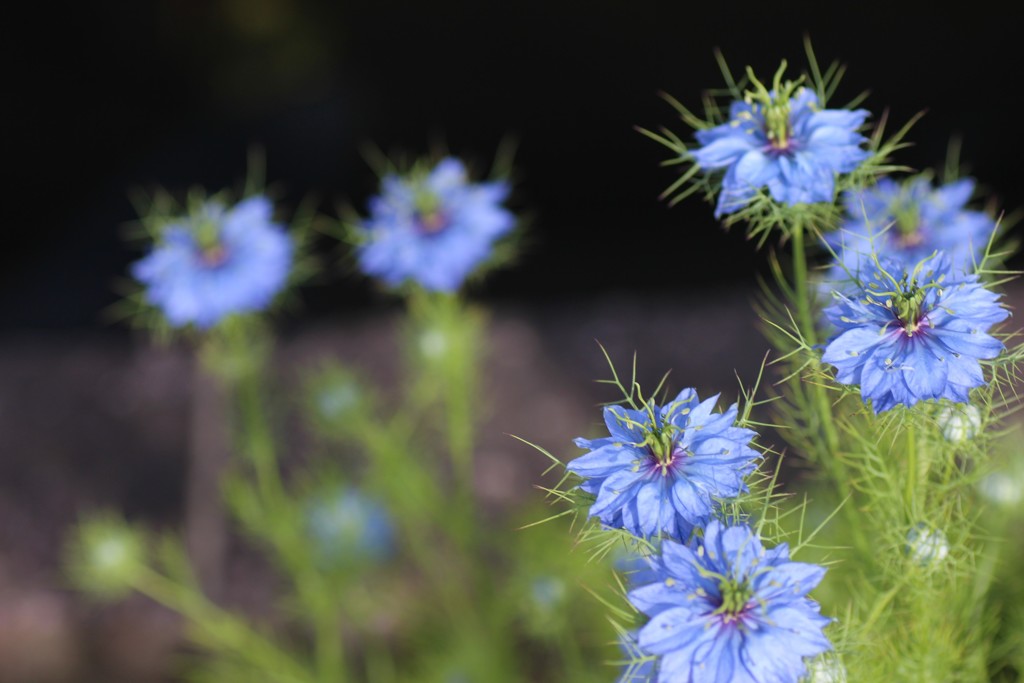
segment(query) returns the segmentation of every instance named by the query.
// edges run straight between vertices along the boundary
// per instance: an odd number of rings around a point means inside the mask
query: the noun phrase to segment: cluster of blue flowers
[[[620,681],[794,683],[808,674],[809,662],[832,648],[823,631],[831,621],[808,595],[824,577],[824,567],[791,561],[786,543],[767,549],[755,529],[727,514],[725,505],[745,493],[762,455],[751,445],[756,432],[738,424],[737,404],[717,413],[718,395],[703,400],[689,387],[663,405],[610,406],[603,411],[608,436],[574,442],[587,452],[566,465],[580,480],[577,488],[592,499],[588,513],[604,526],[648,541],[658,550],[628,577],[630,603],[649,620],[622,640],[634,663]],[[1009,316],[996,294],[986,289],[975,269],[996,226],[988,215],[966,208],[975,185],[966,179],[936,187],[925,176],[899,182],[885,177],[872,187],[844,193],[845,216],[839,230],[824,238],[835,255],[824,284],[834,301],[822,314],[831,331],[820,359],[834,367],[837,383],[859,387],[861,399],[877,413],[930,400],[969,403],[971,390],[985,383],[981,362],[997,358],[1005,346],[990,330]],[[736,213],[762,199],[787,207],[836,201],[840,175],[854,172],[872,156],[861,133],[868,111],[822,108],[814,91],[778,77],[770,90],[753,79],[753,90],[729,107],[730,121],[696,132],[698,146],[688,153],[697,167],[720,181],[715,217]],[[513,229],[516,217],[502,205],[511,190],[506,182],[470,183],[464,163],[450,156],[433,165],[417,165],[407,174],[382,177],[380,194],[369,202],[369,216],[353,227],[361,270],[392,287],[414,284],[428,291],[454,292],[493,254],[495,243]],[[230,316],[264,310],[285,287],[292,267],[295,246],[282,225],[273,222],[271,201],[258,195],[229,208],[212,200],[164,226],[151,253],[133,265],[133,276],[145,286],[145,298],[174,327],[213,328]],[[382,560],[392,552],[393,529],[384,509],[352,489],[341,489],[311,499],[305,511],[306,529],[323,565],[341,568]],[[949,552],[940,531],[914,527],[907,550],[919,563]],[[324,418],[338,417],[359,403],[353,386],[341,385],[318,397]],[[561,584],[544,581],[533,586],[537,601],[554,601]],[[950,439],[969,433],[969,410],[948,430]]]
[[[638,411],[615,406],[605,408],[604,419],[610,436],[592,440],[578,439],[576,444],[590,451],[569,463],[567,469],[583,478],[578,488],[596,497],[589,512],[603,524],[660,543],[661,554],[647,560],[647,566],[626,575],[634,587],[627,597],[639,611],[651,618],[624,647],[638,655],[619,680],[671,682],[696,681],[765,683],[796,680],[807,672],[805,660],[831,648],[822,631],[830,620],[819,615],[819,605],[805,596],[825,574],[821,567],[790,562],[785,544],[766,552],[756,534],[745,524],[725,524],[715,517],[723,516],[720,503],[748,490],[744,479],[754,471],[761,456],[750,444],[756,432],[737,425],[736,403],[723,412],[714,412],[718,396],[700,402],[695,389],[684,389],[674,400],[660,407],[651,402]]]
[[[821,289],[837,299],[825,312],[825,321],[833,327],[822,360],[834,366],[839,383],[859,386],[862,398],[876,413],[930,399],[967,403],[971,389],[985,384],[979,361],[995,358],[1005,347],[987,332],[1007,316],[996,295],[986,290],[974,272],[996,227],[989,215],[966,208],[975,184],[966,178],[936,188],[927,177],[914,177],[902,183],[884,177],[873,187],[844,193],[845,217],[839,230],[825,237],[836,258]],[[771,91],[753,79],[753,90],[730,106],[730,121],[695,133],[699,147],[689,152],[696,165],[710,175],[723,172],[715,217],[735,212],[750,204],[766,187],[772,200],[786,206],[835,201],[836,175],[855,171],[872,153],[860,147],[868,140],[857,131],[866,122],[867,111],[820,109],[815,94],[793,82],[781,82],[779,74]]]
[[[970,390],[985,383],[980,361],[996,358],[1004,349],[1003,343],[988,333],[992,326],[1008,317],[1008,311],[998,303],[999,296],[985,288],[975,270],[997,226],[987,214],[965,208],[975,187],[968,178],[934,188],[929,180],[919,176],[900,183],[884,177],[874,187],[845,195],[846,218],[839,230],[826,238],[836,257],[824,284],[836,301],[823,312],[833,331],[821,359],[835,367],[837,382],[859,386],[862,399],[877,413],[927,400],[947,399],[956,403],[968,403]]]

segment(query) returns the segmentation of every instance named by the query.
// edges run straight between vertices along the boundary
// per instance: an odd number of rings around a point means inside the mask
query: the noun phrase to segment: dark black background
[[[899,123],[927,108],[900,160],[917,168],[943,163],[950,135],[962,135],[969,169],[1009,210],[1022,205],[1024,122],[1020,105],[1021,19],[984,2],[960,3],[954,13],[933,4],[886,3],[564,2],[320,2],[309,0],[163,0],[36,7],[37,16],[5,21],[5,204],[0,261],[0,325],[6,329],[103,326],[101,311],[116,299],[112,286],[138,254],[123,245],[124,223],[134,217],[127,193],[137,187],[236,186],[245,173],[246,152],[255,142],[265,147],[269,178],[281,192],[285,211],[313,192],[326,213],[346,199],[362,209],[377,180],[360,155],[360,145],[371,141],[387,151],[425,152],[438,140],[484,169],[503,137],[518,139],[516,204],[533,215],[527,250],[516,267],[493,276],[481,293],[497,300],[577,299],[614,291],[686,293],[750,281],[763,260],[739,232],[725,233],[712,220],[710,207],[695,199],[669,210],[656,196],[673,175],[657,166],[665,153],[633,130],[633,125],[685,127],[655,94],[662,89],[696,107],[701,90],[721,84],[712,52],[718,46],[737,70],[748,63],[767,76],[784,57],[802,68],[802,37],[809,33],[821,61],[842,60],[849,68],[838,102],[870,89],[866,107]],[[373,288],[356,277],[339,276],[304,293],[304,316],[334,315],[366,306]]]

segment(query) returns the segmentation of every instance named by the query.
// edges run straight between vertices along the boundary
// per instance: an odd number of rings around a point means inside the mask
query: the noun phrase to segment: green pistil
[[[787,63],[783,61],[773,80],[774,97],[770,90],[754,76],[752,70],[748,67],[748,77],[753,88],[745,93],[744,98],[745,102],[761,110],[765,123],[765,133],[774,149],[785,150],[789,148],[792,131],[790,118],[791,114],[790,100],[804,89],[799,81],[781,81]]]
[[[436,194],[422,187],[415,192],[414,207],[421,229],[429,235],[440,231],[446,226],[446,218],[441,210],[441,202]]]
[[[898,240],[902,247],[911,247],[920,244],[923,240],[920,230],[920,224],[921,220],[919,206],[914,202],[901,202],[892,208],[892,213],[898,233]]]
[[[773,146],[780,149],[784,149],[788,147],[791,132],[790,125],[790,109],[788,100],[784,100],[765,105],[764,116],[766,123],[766,134]]]
[[[663,473],[672,462],[673,444],[673,439],[666,429],[659,432],[652,432],[648,434],[646,440],[651,451],[661,466]]]
[[[211,266],[221,265],[228,256],[221,240],[220,231],[220,225],[214,220],[206,216],[202,216],[194,221],[194,231],[196,242],[204,262]]]
[[[908,336],[912,336],[920,328],[921,313],[926,293],[925,289],[915,285],[908,291],[899,293],[887,300],[886,307],[892,309]]]
[[[713,613],[723,615],[727,621],[735,620],[746,608],[754,595],[746,579],[741,581],[732,576],[721,580],[719,586],[722,599],[721,605]]]
[[[195,220],[194,224],[195,226],[194,230],[197,244],[203,252],[219,248],[220,246],[220,231],[219,224],[208,217],[204,216]]]

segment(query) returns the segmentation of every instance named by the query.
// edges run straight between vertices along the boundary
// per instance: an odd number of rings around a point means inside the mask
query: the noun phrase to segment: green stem
[[[811,312],[810,296],[808,285],[806,250],[804,239],[804,229],[802,224],[798,221],[793,224],[791,235],[792,243],[794,287],[796,294],[797,315],[799,328],[804,339],[809,346],[814,346],[817,342],[817,334]]]
[[[853,491],[851,476],[840,454],[841,440],[834,420],[833,409],[824,387],[812,382],[807,388],[811,395],[814,408],[813,414],[817,416],[818,424],[809,424],[808,428],[814,433],[816,425],[824,439],[824,448],[819,449],[817,460],[824,463],[840,500],[845,500]],[[811,295],[808,278],[807,255],[803,225],[798,219],[792,227],[793,289],[795,293],[798,327],[804,342],[811,347],[817,344],[817,331],[812,312]],[[854,538],[856,546],[861,552],[871,553],[871,546],[861,527],[863,522],[857,517],[854,505],[843,504],[844,514]],[[820,361],[815,354],[811,361],[815,369],[820,366]]]
[[[911,514],[915,514],[915,503],[917,484],[918,467],[917,458],[918,454],[917,452],[914,426],[912,424],[906,429],[907,437],[907,467],[905,489],[905,495],[906,507]]]
[[[303,586],[300,590],[307,610],[311,610],[314,629],[314,650],[315,662],[318,679],[321,683],[340,683],[348,679],[344,658],[344,650],[341,638],[341,619],[338,602],[334,598],[333,592],[318,574],[310,573],[303,582]]]
[[[884,610],[904,587],[904,581],[901,581],[884,594],[879,597],[869,615],[861,627],[861,631],[869,635],[874,625],[880,618]]]
[[[460,328],[456,335],[463,343],[449,350],[445,362],[448,367],[448,379],[444,409],[446,413],[447,438],[456,485],[456,500],[458,512],[455,518],[456,535],[464,550],[470,552],[476,534],[475,465],[474,460],[475,442],[475,416],[473,408],[475,397],[474,373],[476,369],[476,357],[477,341],[473,321],[469,319],[464,310],[459,310],[455,317]]]
[[[807,258],[803,225],[796,221],[792,231],[793,268],[794,290],[796,295],[797,319],[801,335],[807,345],[812,347],[817,344],[817,331],[811,308],[810,293],[808,281]],[[821,429],[825,439],[824,455],[833,462],[840,480],[847,481],[845,466],[837,456],[840,440],[832,415],[832,407],[823,387],[813,383],[810,388],[817,409],[816,413],[819,417]],[[816,367],[820,364],[816,356],[813,361]]]
[[[413,564],[425,574],[439,596],[442,607],[453,624],[477,623],[474,595],[475,584],[468,583],[468,577],[455,576],[439,559],[454,557],[471,557],[464,554],[453,554],[444,550],[446,544],[439,540],[438,534],[450,533],[448,522],[451,518],[445,499],[436,495],[436,483],[424,466],[423,459],[408,459],[407,454],[414,451],[410,443],[409,426],[396,421],[388,425],[369,425],[358,434],[361,442],[372,458],[381,462],[382,466],[371,471],[388,477],[374,482],[376,487],[401,486],[390,498],[396,502],[396,518],[405,523],[404,548],[409,554]],[[466,570],[466,563],[460,563],[459,569]]]
[[[278,466],[274,440],[269,427],[267,415],[262,400],[262,377],[258,369],[245,374],[235,383],[235,394],[239,411],[240,427],[240,440],[242,455],[251,462],[256,478],[256,484],[266,509],[279,509],[278,505],[285,497]]]
[[[238,418],[238,451],[252,465],[255,483],[264,513],[268,515],[286,514],[291,506],[280,473],[274,438],[263,397],[264,389],[263,364],[253,364],[232,380],[232,387]],[[314,654],[317,679],[323,683],[339,683],[348,679],[344,665],[344,651],[340,636],[340,621],[337,605],[323,579],[313,568],[295,565],[292,550],[294,539],[289,536],[282,537],[271,524],[266,530],[266,539],[273,546],[293,577],[298,597],[310,618],[314,632]],[[244,334],[231,337],[231,343],[236,347],[231,351],[240,356],[248,350],[240,347],[260,342]]]
[[[472,393],[468,379],[465,375],[467,369],[458,366],[470,359],[452,358],[450,362],[454,365],[452,374],[455,381],[451,382],[448,388],[446,404],[447,420],[447,436],[460,497],[472,498],[475,475],[473,457],[474,445],[473,412],[471,407]]]
[[[476,427],[477,377],[480,343],[480,324],[475,314],[458,295],[417,291],[410,297],[409,306],[415,322],[414,331],[421,342],[428,335],[439,334],[443,341],[440,347],[414,356],[414,368],[423,391],[421,395],[425,402],[410,408],[410,413],[426,409],[431,418],[439,420],[442,425],[445,451],[453,475],[455,491],[445,510],[449,511],[447,527],[466,553],[470,553],[476,534],[475,469],[474,464]]]
[[[159,603],[179,613],[194,625],[193,634],[196,641],[213,651],[229,655],[247,664],[260,674],[280,683],[308,683],[310,676],[308,671],[264,636],[253,630],[242,620],[207,600],[199,591],[177,583],[149,568],[142,568],[133,585],[135,589]]]

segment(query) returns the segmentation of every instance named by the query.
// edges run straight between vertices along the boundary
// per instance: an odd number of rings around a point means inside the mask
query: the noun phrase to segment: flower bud
[[[906,552],[913,561],[920,566],[926,568],[935,567],[945,559],[949,552],[948,540],[944,532],[939,529],[933,529],[923,522],[919,522],[912,527],[907,535]]]
[[[69,544],[68,553],[68,569],[73,582],[84,591],[105,599],[113,599],[122,597],[131,591],[140,572],[144,567],[144,543],[141,533],[121,520],[111,517],[97,517],[80,523]]]

